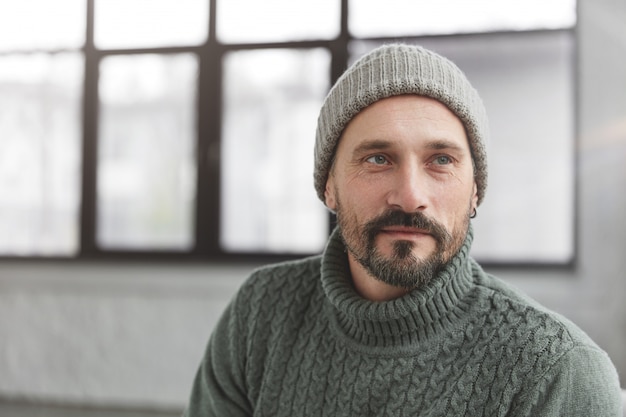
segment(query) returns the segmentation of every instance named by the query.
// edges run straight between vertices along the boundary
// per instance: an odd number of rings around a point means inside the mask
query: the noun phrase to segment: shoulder
[[[253,271],[237,292],[235,302],[238,316],[256,316],[260,314],[269,315],[277,309],[287,310],[297,301],[302,303],[321,287],[320,278],[320,266],[321,260],[320,256],[316,256],[294,261],[290,261],[264,266]]]
[[[615,368],[607,354],[578,326],[563,316],[547,308],[497,277],[483,273],[475,275],[475,281],[485,306],[489,306],[489,315],[497,317],[498,339],[512,355],[507,358],[511,361],[510,395],[515,408],[522,409],[530,408],[535,410],[528,415],[553,415],[545,411],[551,407],[562,410],[579,409],[587,412],[618,408],[620,392],[619,382]],[[601,413],[588,415],[614,415]],[[592,408],[584,408],[586,403]],[[572,413],[577,416],[586,414]]]
[[[290,261],[267,265],[254,270],[239,290],[243,292],[272,290],[278,291],[286,286],[307,287],[315,284],[319,280],[320,272],[321,256],[315,256],[293,261]]]
[[[544,339],[557,343],[561,349],[567,350],[579,346],[586,346],[592,348],[598,347],[585,332],[564,316],[549,309],[530,297],[522,291],[499,278],[489,274],[483,273],[477,275],[475,279],[481,292],[488,298],[490,307],[493,311],[501,314],[505,323],[515,327],[519,333],[526,333],[538,341]]]

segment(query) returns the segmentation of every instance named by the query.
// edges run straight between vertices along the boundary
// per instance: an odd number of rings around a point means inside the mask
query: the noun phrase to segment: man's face
[[[349,122],[340,139],[325,191],[326,203],[329,208],[336,211],[339,225],[352,264],[354,260],[370,275],[378,280],[397,287],[412,289],[425,283],[458,252],[467,234],[470,214],[477,205],[477,195],[470,149],[463,124],[446,106],[433,99],[415,95],[402,95],[381,100],[364,109]]]

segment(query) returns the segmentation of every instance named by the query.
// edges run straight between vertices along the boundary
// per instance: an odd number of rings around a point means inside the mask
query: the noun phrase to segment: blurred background
[[[317,114],[329,87],[350,63],[379,44],[398,41],[423,45],[455,61],[482,95],[490,118],[489,189],[474,221],[475,238],[473,255],[489,270],[580,325],[610,356],[621,375],[626,375],[626,308],[622,299],[626,291],[626,29],[626,3],[613,0],[495,0],[467,1],[265,0],[23,0],[0,2],[0,416],[55,415],[123,416],[178,415],[182,411],[211,329],[234,292],[253,269],[262,264],[320,253],[332,226],[331,217],[316,197],[312,183],[313,146]]]

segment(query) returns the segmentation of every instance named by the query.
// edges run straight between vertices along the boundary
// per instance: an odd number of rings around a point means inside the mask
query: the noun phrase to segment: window
[[[321,252],[331,227],[330,215],[316,197],[312,184],[313,146],[318,111],[331,84],[356,57],[382,43],[397,40],[419,43],[456,61],[479,91],[490,115],[492,138],[489,146],[490,184],[475,224],[474,256],[490,264],[568,264],[574,259],[575,144],[574,71],[576,8],[575,0],[538,1],[502,0],[418,2],[407,0],[325,0],[298,2],[286,0],[63,0],[26,0],[0,4],[0,187],[0,256],[96,259],[111,257],[143,257],[147,259],[244,259],[298,256]]]
[[[322,249],[328,233],[326,210],[311,190],[314,138],[316,115],[329,88],[328,76],[330,60],[329,52],[321,47],[302,50],[279,49],[231,51],[223,59],[224,76],[223,91],[221,203],[220,242],[224,249],[235,252],[315,253]]]
[[[105,248],[189,250],[193,245],[194,209],[196,178],[195,162],[196,116],[195,107],[197,87],[197,58],[191,54],[135,54],[131,55],[115,55],[104,57],[100,62],[97,179],[97,212],[96,233],[98,246]]]
[[[84,55],[79,49],[84,42],[85,24],[85,4],[79,0],[67,0],[53,4],[44,0],[32,0],[21,2],[3,2],[0,6],[0,191],[0,253],[10,255],[72,256],[80,252],[79,243],[81,147],[81,110]]]

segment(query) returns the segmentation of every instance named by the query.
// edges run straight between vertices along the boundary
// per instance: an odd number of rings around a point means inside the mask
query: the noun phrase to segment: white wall
[[[186,401],[192,379],[212,326],[223,308],[252,267],[232,265],[106,264],[102,263],[0,262],[0,397],[81,404],[180,409]],[[579,264],[575,271],[493,271],[548,306],[566,315],[588,332],[610,355],[622,375],[626,375],[626,308],[623,299],[626,291],[626,95],[626,3],[613,0],[579,0],[579,58],[580,140],[578,221],[579,227]],[[528,201],[529,205],[540,207],[540,202]]]
[[[0,397],[66,403],[174,409],[181,408],[187,398],[194,373],[212,327],[231,296],[251,269],[243,267],[189,266],[126,264],[7,263],[0,266]]]

